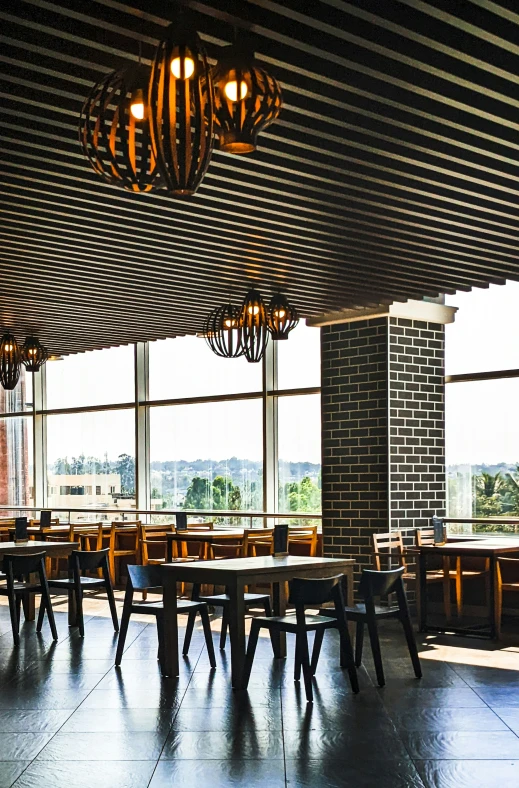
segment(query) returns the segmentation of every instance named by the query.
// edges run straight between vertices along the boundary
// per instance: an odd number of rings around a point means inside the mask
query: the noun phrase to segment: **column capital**
[[[344,323],[350,323],[370,319],[385,317],[395,317],[421,321],[443,325],[454,322],[455,314],[459,308],[429,301],[408,300],[402,303],[395,302],[389,305],[381,305],[373,307],[346,309],[328,313],[324,313],[315,317],[308,318],[306,322],[308,326],[319,327]]]

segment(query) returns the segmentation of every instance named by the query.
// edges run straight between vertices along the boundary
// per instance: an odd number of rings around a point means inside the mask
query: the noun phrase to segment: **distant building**
[[[96,508],[131,508],[135,505],[135,501],[124,500],[122,505],[117,505],[118,498],[122,497],[120,475],[116,473],[110,474],[48,474],[48,507],[63,508],[85,508],[89,507]]]

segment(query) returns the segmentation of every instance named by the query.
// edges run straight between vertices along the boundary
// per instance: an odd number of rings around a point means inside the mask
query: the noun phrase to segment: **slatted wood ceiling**
[[[286,105],[278,122],[262,135],[256,155],[240,158],[216,152],[200,192],[191,200],[175,200],[163,194],[133,195],[101,183],[85,162],[77,141],[77,116],[92,82],[129,59],[136,60],[140,40],[144,59],[149,60],[175,5],[168,0],[2,0],[0,7],[0,320],[22,336],[35,331],[54,352],[70,352],[200,331],[206,312],[231,294],[237,299],[254,282],[268,295],[281,286],[306,318],[324,311],[435,295],[519,278],[517,255],[519,244],[519,7],[516,0],[320,0],[213,0],[188,2],[212,59],[232,40],[234,27],[251,32],[259,58],[282,83]]]

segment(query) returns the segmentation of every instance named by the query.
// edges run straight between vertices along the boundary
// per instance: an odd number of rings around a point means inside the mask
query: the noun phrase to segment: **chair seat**
[[[35,584],[20,582],[15,582],[13,586],[15,593],[41,593],[41,587],[39,584]],[[7,587],[2,586],[0,589],[0,594],[7,595]]]
[[[226,594],[216,594],[218,595],[200,596],[199,599],[205,603],[215,606],[227,606],[230,602],[230,597]],[[269,593],[262,594],[248,593],[244,593],[244,601],[245,605],[250,605],[256,603],[261,603],[270,598]]]
[[[280,629],[290,632],[298,632],[296,614],[288,614],[284,616],[277,616],[269,617],[259,616],[254,619],[261,627]],[[324,615],[317,615],[305,614],[305,628],[309,631],[323,628],[334,627],[338,624],[335,617],[331,617]]]
[[[61,588],[74,589],[74,580],[70,578],[64,578],[62,579],[49,579],[48,582],[49,588]],[[91,577],[86,577],[80,576],[80,582],[82,587],[105,587],[105,583],[104,579]]]
[[[503,582],[501,587],[503,591],[514,591],[519,592],[519,582]]]
[[[132,613],[149,613],[153,615],[163,615],[163,601],[160,600],[155,602],[149,602],[147,601],[134,603],[132,606]],[[206,603],[202,601],[196,601],[177,599],[177,614],[187,614],[193,611],[196,611],[203,607],[206,608]]]
[[[359,603],[352,607],[345,607],[345,613],[348,620],[357,620],[360,618],[365,618],[367,614],[366,611],[366,607],[364,603]],[[400,611],[398,606],[389,606],[375,605],[375,613],[376,617],[385,618],[392,618],[398,615]]]

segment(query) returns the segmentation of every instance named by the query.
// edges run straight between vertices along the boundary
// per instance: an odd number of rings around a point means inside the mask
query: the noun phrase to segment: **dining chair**
[[[134,521],[112,521],[109,536],[109,560],[110,572],[113,584],[116,585],[120,578],[120,574],[119,569],[120,563],[119,559],[123,557],[128,558],[133,558],[137,564],[140,560],[140,544],[141,522],[139,519]]]
[[[17,647],[20,643],[19,629],[21,606],[27,607],[31,594],[41,594],[40,607],[36,631],[41,632],[45,611],[47,614],[53,639],[57,640],[58,638],[45,569],[45,552],[41,552],[25,555],[4,554],[2,568],[6,578],[6,586],[0,586],[0,595],[8,597],[11,622],[14,643]],[[38,574],[39,582],[34,583],[29,580],[32,573]]]
[[[51,592],[65,594],[74,593],[76,605],[77,619],[80,636],[84,636],[83,596],[86,591],[97,591],[103,587],[106,591],[115,632],[119,632],[119,625],[109,567],[108,558],[109,548],[96,551],[82,551],[74,550],[69,557],[67,579],[48,579],[48,585]],[[83,575],[87,572],[96,572],[96,576],[92,577]],[[97,576],[97,570],[101,570],[102,577]]]
[[[496,593],[496,638],[500,640],[501,634],[501,626],[503,602],[503,592],[512,592],[519,593],[519,559],[515,558],[503,557],[498,556],[497,560],[496,573],[497,586]]]
[[[374,566],[377,571],[392,569],[396,560],[397,566],[404,568],[403,579],[405,583],[411,582],[414,587],[418,611],[420,607],[420,585],[417,572],[409,571],[407,563],[406,549],[404,545],[402,533],[398,531],[373,534],[372,538],[374,550]],[[450,572],[448,558],[445,559],[440,567],[427,572],[426,583],[443,583],[443,596],[444,612],[447,620],[451,619],[450,585],[455,579],[455,572]],[[415,532],[415,543],[418,548],[423,534],[418,528]]]
[[[175,525],[171,524],[163,525],[150,525],[142,524],[140,535],[141,557],[141,562],[143,566],[152,565],[161,565],[167,562],[167,547],[168,549],[167,535],[175,531]],[[176,542],[173,542],[173,551],[172,562],[190,562],[198,559],[194,556],[188,556],[186,551],[186,555],[178,555],[179,551],[175,549]],[[180,593],[182,596],[185,592],[185,585],[182,581],[180,584]],[[142,596],[145,600],[147,595],[145,590]],[[150,557],[150,547],[152,554]]]
[[[121,664],[129,623],[132,614],[143,614],[155,616],[159,643],[158,657],[162,670],[163,666],[164,646],[163,605],[162,600],[155,602],[144,601],[140,602],[134,602],[134,595],[136,591],[157,592],[162,593],[162,571],[160,566],[142,566],[128,565],[128,577],[115,662],[116,667]],[[216,668],[216,663],[208,610],[207,605],[203,602],[177,599],[177,614],[196,617],[196,612],[200,614],[211,668]],[[184,656],[188,655],[191,638],[186,629],[183,651]]]
[[[247,688],[249,681],[260,630],[264,628],[269,630],[275,657],[279,657],[279,634],[283,632],[294,633],[296,637],[294,680],[299,682],[302,668],[307,702],[313,702],[312,677],[315,675],[325,630],[333,628],[338,629],[340,637],[340,665],[347,668],[350,682],[353,692],[358,693],[359,687],[353,652],[347,624],[342,586],[343,575],[329,578],[315,579],[294,578],[289,584],[290,588],[289,603],[295,607],[295,613],[272,617],[257,617],[252,620],[246,655],[243,679],[243,687]],[[318,607],[327,603],[334,603],[332,614],[307,615],[305,610],[306,606]],[[310,660],[307,634],[312,631],[316,632],[311,660]]]
[[[317,535],[317,525],[310,525],[306,526],[289,527],[288,536],[289,553],[291,545],[304,545],[308,547],[308,550],[304,553],[311,557],[315,557],[317,553],[318,536]]]
[[[381,619],[398,619],[402,625],[416,678],[422,678],[422,672],[413,631],[403,579],[405,572],[404,566],[395,569],[384,571],[363,569],[358,591],[359,596],[363,601],[353,607],[345,607],[346,619],[356,622],[355,655],[355,665],[360,668],[362,660],[364,629],[365,624],[368,628],[377,679],[379,686],[384,686],[385,680],[377,623]],[[391,594],[395,594],[397,601],[396,605],[379,606],[375,599],[386,598]],[[323,615],[330,615],[329,610],[323,609]]]
[[[273,553],[273,527],[263,529],[245,529],[243,538],[239,544],[217,543],[210,545],[210,557],[213,559],[249,557],[256,557],[258,548],[267,555]],[[222,594],[200,594],[200,585],[194,584],[192,598],[201,600],[214,607],[222,607],[220,642],[220,650],[225,649],[229,618],[228,614],[230,603],[230,598],[227,588]],[[270,593],[266,592],[260,593],[244,592],[244,603],[246,610],[255,607],[262,607],[266,616],[271,617],[272,611]],[[194,620],[189,619],[187,627],[192,631]]]

